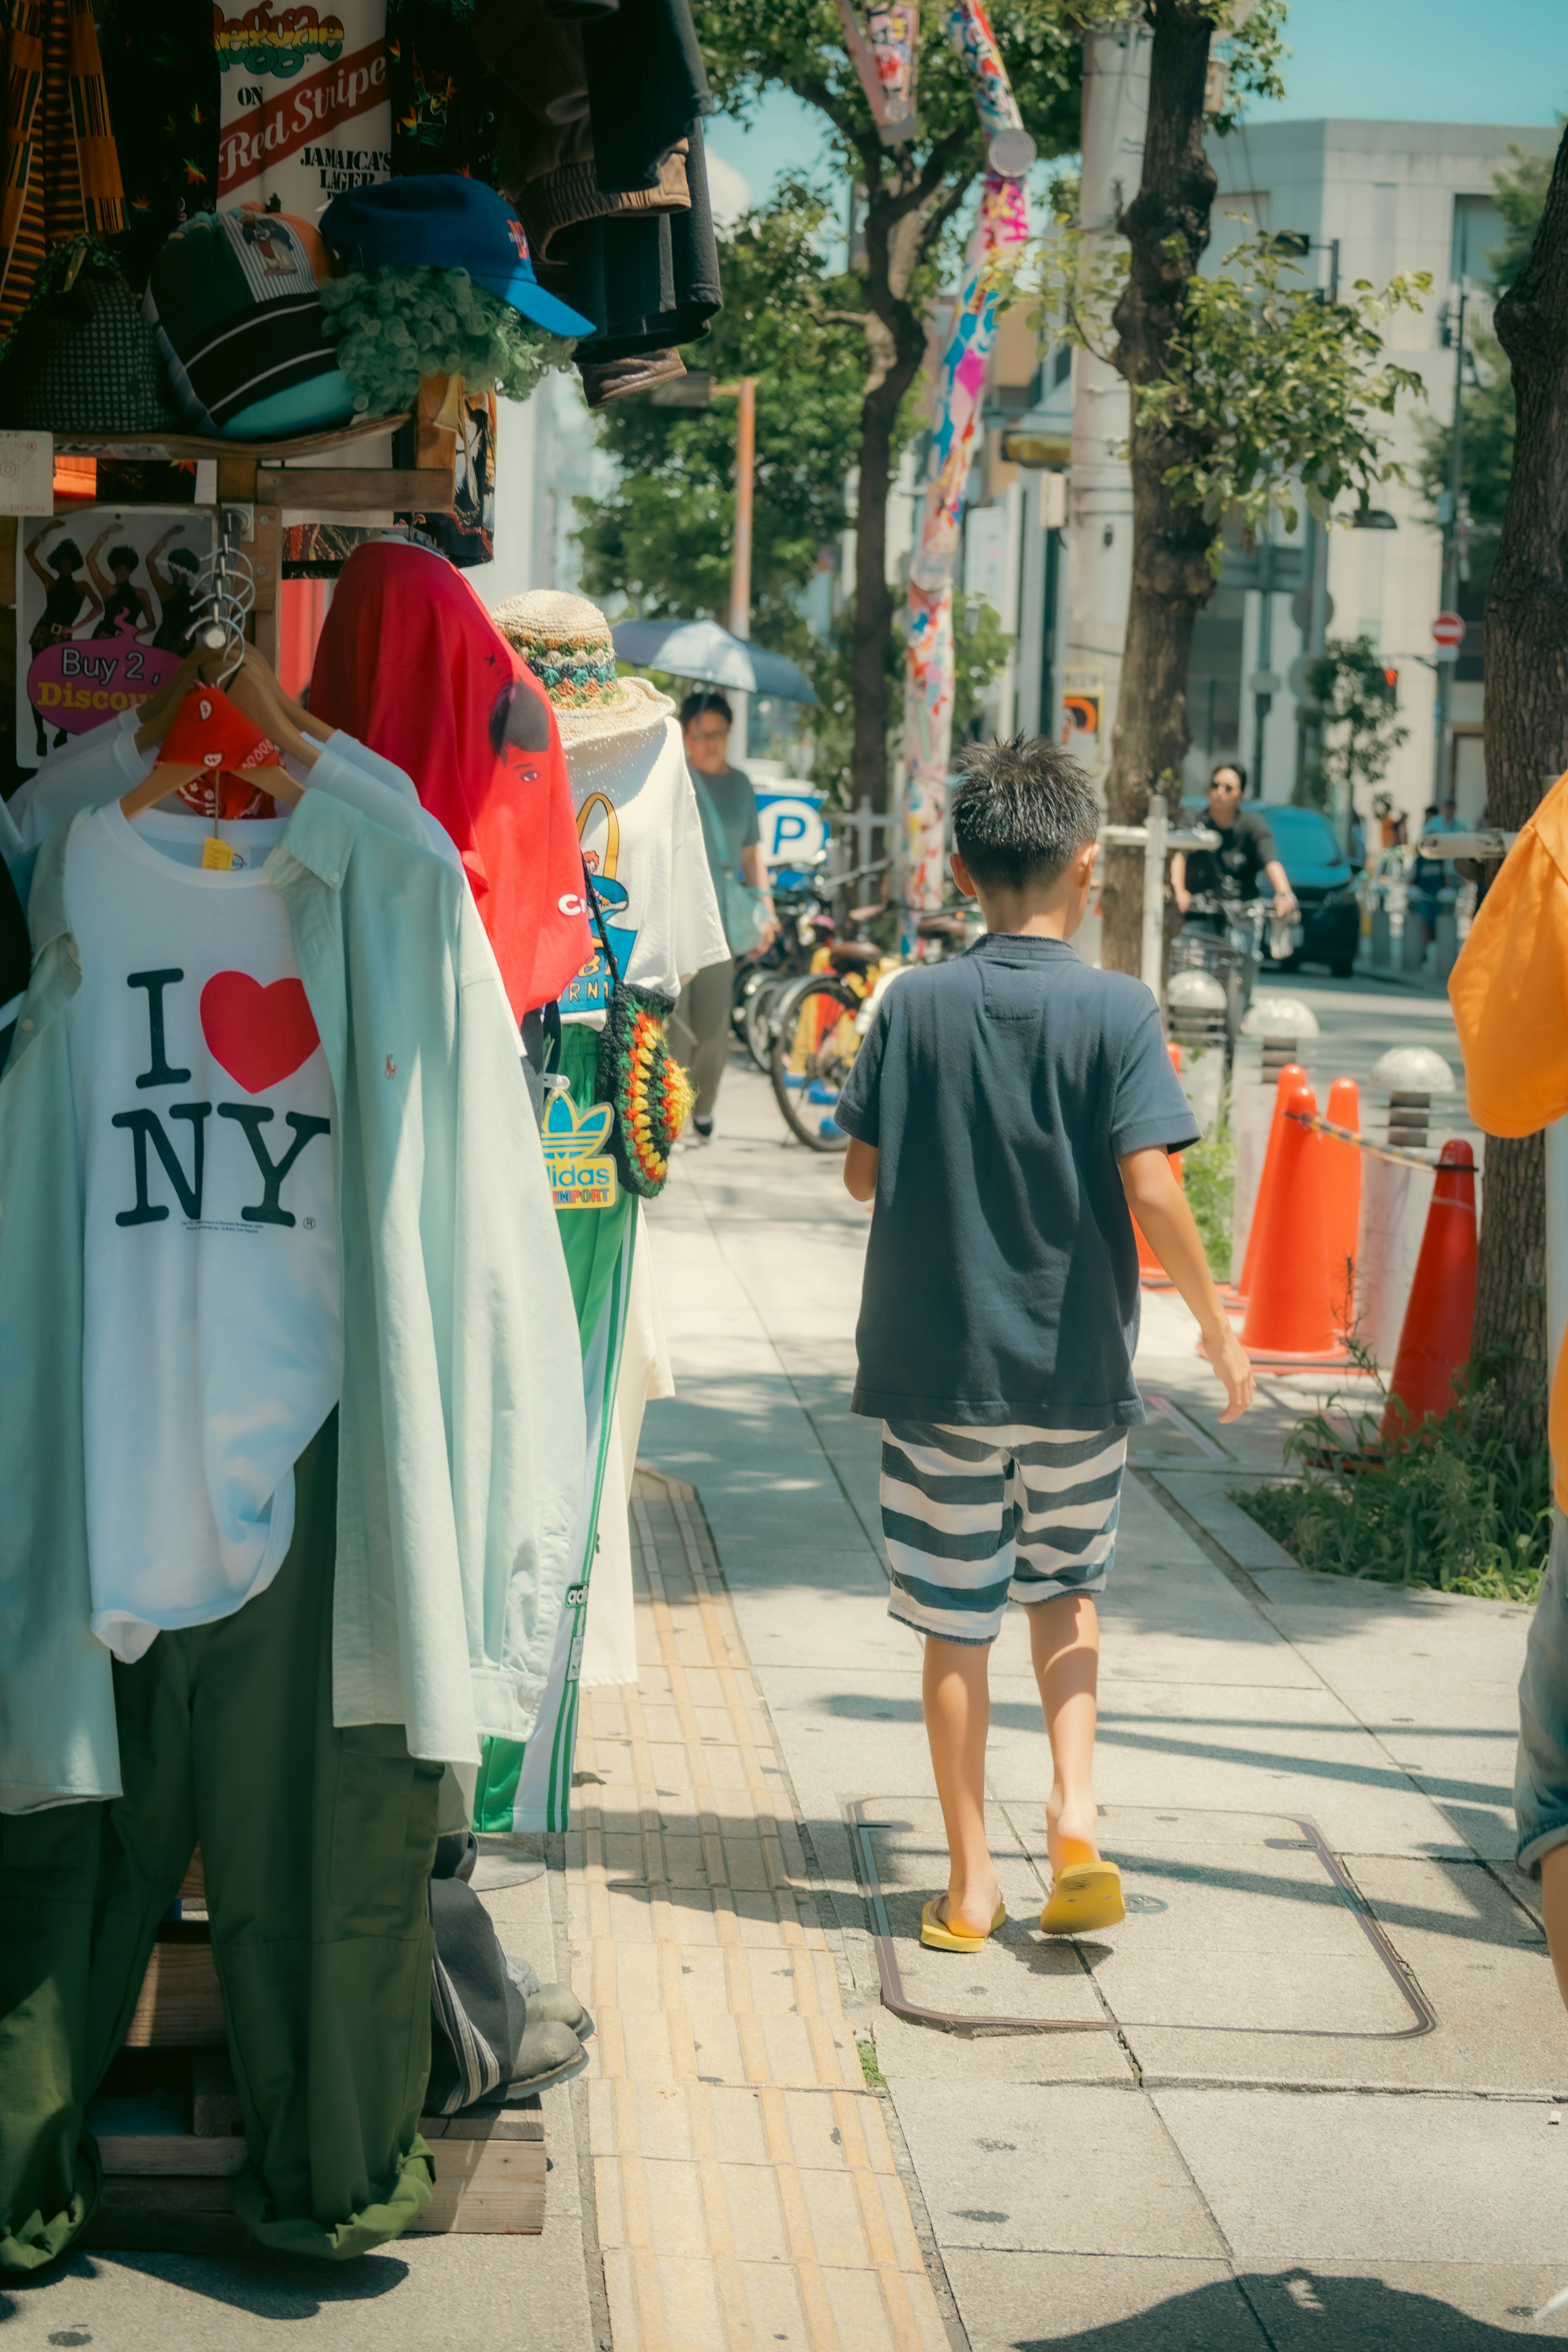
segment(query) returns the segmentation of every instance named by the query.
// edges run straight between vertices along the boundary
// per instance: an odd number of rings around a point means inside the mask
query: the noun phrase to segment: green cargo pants
[[[0,1820],[0,2270],[33,2271],[67,2249],[98,2203],[101,2167],[83,2112],[127,2032],[159,1921],[176,1895],[198,1841],[248,2163],[232,2186],[236,2210],[266,2246],[342,2260],[396,2236],[429,2201],[434,2166],[417,2129],[429,2062],[431,1943],[425,1891],[435,1852],[439,1765],[411,1760],[401,1727],[332,1727],[331,1649],[337,1462],[335,1412],[297,1464],[294,1540],[273,1585],[234,1615],[209,1626],[160,1633],[141,1661],[113,1667],[123,1796]]]

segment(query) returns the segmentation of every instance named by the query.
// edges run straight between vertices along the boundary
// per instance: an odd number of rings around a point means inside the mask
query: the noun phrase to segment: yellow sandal
[[[974,1937],[956,1932],[934,1916],[934,1905],[940,1896],[926,1903],[922,1909],[921,1944],[929,1948],[968,1954],[983,1951],[987,1937]],[[989,1934],[994,1934],[1005,1919],[1005,1906],[1000,1898]]]
[[[1050,1895],[1039,1918],[1042,1931],[1048,1935],[1070,1936],[1094,1932],[1120,1924],[1126,1916],[1118,1866],[1099,1857],[1081,1841],[1063,1840],[1061,1863],[1055,1872]]]

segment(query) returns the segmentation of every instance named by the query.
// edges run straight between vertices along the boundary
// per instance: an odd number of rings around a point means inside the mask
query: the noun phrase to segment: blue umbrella
[[[625,622],[613,628],[613,639],[617,657],[637,667],[656,668],[677,677],[783,699],[817,705],[818,698],[801,669],[790,660],[738,637],[713,621],[658,620]]]

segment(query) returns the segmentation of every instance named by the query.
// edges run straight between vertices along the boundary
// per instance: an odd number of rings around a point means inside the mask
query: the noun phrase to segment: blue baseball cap
[[[459,173],[411,174],[339,194],[327,207],[319,223],[323,239],[348,266],[369,271],[388,268],[464,268],[472,278],[551,333],[577,340],[597,334],[596,324],[539,286],[530,258],[523,226],[512,206],[493,188]]]

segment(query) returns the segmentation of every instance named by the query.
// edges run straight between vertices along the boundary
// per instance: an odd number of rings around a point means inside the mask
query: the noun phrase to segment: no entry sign
[[[1460,614],[1448,609],[1439,613],[1432,624],[1432,636],[1438,648],[1445,651],[1455,651],[1461,646],[1464,639],[1466,625]]]

